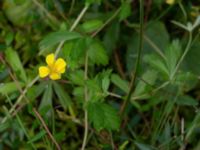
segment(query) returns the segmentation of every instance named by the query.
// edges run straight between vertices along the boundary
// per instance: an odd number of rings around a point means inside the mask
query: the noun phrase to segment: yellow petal
[[[47,65],[51,67],[54,63],[55,61],[55,56],[52,52],[51,54],[47,55],[46,59],[46,63],[49,64]]]
[[[48,67],[44,66],[40,66],[42,67],[39,67],[39,75],[42,79],[43,78],[49,75],[50,71]]]
[[[65,72],[65,68],[62,69],[58,72],[63,73]]]
[[[56,66],[54,66],[57,72],[60,73],[64,73],[65,72],[66,62],[65,63],[64,59],[60,58],[56,60],[55,65]]]
[[[170,5],[174,4],[175,2],[175,0],[166,0],[166,3]]]
[[[61,75],[57,73],[51,73],[50,75],[50,79],[55,80],[57,80],[61,78]]]

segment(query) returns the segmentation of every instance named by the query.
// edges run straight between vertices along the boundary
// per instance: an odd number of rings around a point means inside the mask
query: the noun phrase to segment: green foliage
[[[69,78],[71,82],[72,81],[73,84],[79,85],[83,86],[84,84],[84,71],[82,70],[77,70],[69,74]]]
[[[127,2],[123,2],[122,6],[121,7],[121,11],[119,17],[120,21],[124,20],[125,19],[131,15],[131,7],[130,3]]]
[[[88,55],[92,63],[99,65],[101,64],[103,65],[107,65],[108,63],[108,57],[105,50],[103,46],[100,42],[96,41],[95,41],[93,42],[92,42],[88,49]]]
[[[120,24],[118,22],[114,22],[113,24],[108,27],[105,33],[103,40],[103,44],[104,44],[107,51],[109,55],[112,55],[113,50],[116,48],[117,42],[119,40],[120,28]]]
[[[98,102],[89,102],[87,106],[88,111],[89,115],[89,119],[90,121],[98,131],[99,131],[105,128],[105,129],[112,130],[118,130],[120,125],[120,121],[117,115],[117,114],[116,110],[109,105],[104,103]]]
[[[52,84],[50,83],[46,85],[44,93],[40,103],[39,109],[41,113],[42,111],[42,113],[44,116],[48,114],[49,116],[50,111],[48,111],[52,109],[52,103],[53,105],[52,100],[52,93],[53,95],[52,90]]]
[[[200,16],[198,2],[190,0],[186,1],[180,0],[170,5],[164,0],[142,0],[138,1],[126,0],[117,1],[111,0],[87,0],[81,1],[71,0],[5,0],[0,3],[0,105],[0,149],[65,149],[74,150],[78,149],[87,150],[106,149],[133,150],[171,150],[184,149],[199,150],[200,144],[199,140],[200,122],[199,104],[200,40],[199,32]],[[51,53],[55,53],[57,62],[53,65],[57,66],[50,70],[50,74],[63,71],[61,78],[53,81],[47,76],[41,79],[38,68],[46,64],[46,56]],[[138,57],[138,50],[141,50],[141,58],[136,72],[135,68]],[[57,64],[62,59],[66,62],[65,73],[62,66]],[[141,22],[144,17],[144,24]]]
[[[103,0],[85,0],[85,4],[87,5],[96,4],[101,4],[101,1]]]
[[[133,94],[133,97],[137,97],[136,98],[132,100],[134,100],[138,98],[138,99],[142,99],[147,98],[151,95],[149,95],[151,92],[153,84],[154,85],[157,78],[157,73],[154,71],[148,70],[150,71],[145,72],[143,76],[142,74],[142,80],[138,82],[138,84],[136,86],[135,90]]]
[[[157,54],[163,57],[163,52],[168,48],[169,42],[169,35],[164,24],[161,22],[158,21],[154,22],[150,22],[146,29],[145,27],[144,34],[144,39],[143,54],[146,54],[153,53],[157,55]],[[128,44],[128,49],[126,55],[126,66],[128,71],[132,70],[135,64],[135,61],[134,57],[136,54],[139,44],[139,37],[137,32],[133,34],[133,35],[130,39],[129,43]],[[155,63],[158,65],[160,65],[160,61],[159,63]],[[148,54],[147,56],[149,56]],[[152,60],[154,60],[153,58]],[[133,61],[134,63],[132,63]]]
[[[120,78],[118,75],[114,74],[111,76],[111,81],[118,87],[123,91],[126,93],[128,93],[129,90],[128,83]]]
[[[187,55],[185,61],[184,60],[185,64],[184,63],[185,67],[186,68],[190,70],[191,70],[191,72],[197,75],[200,74],[200,71],[198,65],[199,67],[199,61],[200,51],[199,53],[198,49],[200,45],[200,44],[199,42],[195,42],[192,46],[191,49]]]
[[[82,24],[83,31],[84,30],[87,34],[89,31],[89,33],[93,32],[102,26],[103,22],[100,20],[92,20],[88,21]]]
[[[59,101],[64,109],[66,110],[70,105],[71,107],[71,100],[69,96],[60,85],[55,82],[53,83],[55,84],[53,84],[55,92],[59,100]]]
[[[13,70],[17,73],[18,77],[25,82],[27,81],[27,79],[25,71],[19,57],[18,53],[11,48],[8,48],[5,53],[6,55],[6,59],[11,66]]]
[[[179,105],[193,106],[197,106],[198,105],[198,101],[195,99],[191,97],[187,96],[180,96],[179,98],[178,96],[176,103]]]
[[[81,37],[81,35],[75,32],[63,31],[59,31],[57,32],[51,33],[44,38],[40,43],[40,45],[39,45],[41,50],[54,46],[60,42],[63,41],[65,41],[77,39]]]
[[[16,83],[12,82],[8,83],[1,83],[0,86],[0,93],[4,95],[12,93],[16,91],[18,91],[18,87],[17,87]],[[19,84],[21,87],[25,85],[23,83],[19,83]]]
[[[8,18],[13,24],[21,26],[25,24],[28,18],[28,14],[30,13],[31,2],[30,1],[26,1],[24,0],[20,3],[17,4],[17,2],[13,0],[9,1],[11,0],[5,0],[3,3],[3,9],[5,13]]]
[[[46,133],[46,132],[47,131],[43,130],[41,131],[31,139],[27,142],[30,143],[32,143],[37,141],[41,139]]]

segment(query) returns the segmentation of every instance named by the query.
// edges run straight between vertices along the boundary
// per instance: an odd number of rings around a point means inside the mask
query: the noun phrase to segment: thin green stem
[[[71,4],[68,15],[71,15],[73,9],[75,4],[75,0],[72,0]]]
[[[94,37],[95,36],[107,25],[117,16],[121,9],[121,8],[122,7],[118,8],[110,18],[100,27],[97,31],[93,33],[91,37]]]
[[[168,8],[163,11],[162,12],[156,19],[155,17],[155,20],[146,25],[149,26],[154,22],[159,20],[167,14],[169,10],[174,6],[172,5],[171,4]]]
[[[155,52],[165,60],[166,60],[166,58],[164,54],[160,48],[146,35],[144,33],[144,39],[155,51]],[[135,28],[139,28],[138,27],[130,26],[128,27],[133,28],[135,29],[138,34],[140,32]]]
[[[162,51],[150,38],[145,35],[144,34],[144,38],[155,51],[165,60],[166,60],[166,58]]]
[[[50,110],[52,111],[52,135],[55,135],[56,134],[55,125],[55,116],[54,109]],[[52,147],[54,150],[54,144],[52,142]]]
[[[187,21],[187,14],[185,9],[181,1],[178,2],[178,3],[181,10],[183,14],[185,21]]]
[[[122,105],[121,110],[120,108],[120,113],[122,116],[123,118],[123,114],[126,107],[131,98],[131,96],[134,90],[134,86],[136,78],[138,71],[139,66],[141,57],[141,53],[143,48],[143,36],[144,32],[143,34],[144,18],[144,1],[142,0],[140,0],[140,29],[139,46],[137,58],[136,62],[135,71],[135,72],[132,78],[130,85],[130,89],[128,93],[127,97]]]
[[[70,31],[73,31],[76,27],[81,19],[82,18],[89,7],[89,5],[85,5],[85,6],[77,18],[73,24],[70,29]]]
[[[54,137],[51,133],[48,127],[43,119],[38,111],[34,108],[33,107],[33,112],[34,112],[37,118],[38,118],[42,125],[45,130],[49,136],[52,141],[55,145],[57,149],[57,150],[61,150],[61,149],[60,145],[59,145]]]
[[[76,27],[80,21],[81,19],[82,18],[89,7],[89,5],[85,5],[85,7],[84,7],[79,15],[71,27],[69,31],[73,31]],[[61,49],[65,42],[64,40],[62,41],[61,41],[57,48],[55,52],[55,56],[56,58],[59,53]]]
[[[140,28],[140,25],[136,23],[132,23],[130,22],[126,19],[125,21],[124,19],[124,23],[127,24],[125,25],[131,28]]]
[[[34,4],[38,6],[46,15],[52,22],[54,22],[58,24],[58,20],[47,11],[44,7],[45,6],[43,6],[36,0],[32,0]]]
[[[153,94],[157,92],[167,86],[167,85],[171,82],[167,81],[165,82],[155,89],[151,91],[141,95],[132,97],[131,96],[131,100],[141,99],[149,95],[149,94]]]
[[[169,116],[172,110],[173,109],[168,109],[167,111],[165,110],[166,108],[166,105],[170,104],[168,105],[171,105],[167,107],[168,108],[172,108],[175,104],[179,95],[180,95],[181,90],[179,87],[179,89],[174,96],[173,100],[171,101],[172,102],[168,101],[168,104],[163,103],[163,110],[164,110],[166,111],[163,111],[162,115],[159,120],[155,129],[155,131],[152,137],[153,137],[152,140],[153,144],[154,142],[155,144],[157,135],[160,135],[161,131],[164,127],[165,124],[170,117]]]
[[[87,141],[88,133],[88,112],[86,108],[85,107],[84,114],[84,124],[85,128],[83,141],[82,145],[81,150],[85,150],[86,145]],[[85,82],[88,78],[88,74],[87,76],[88,72],[88,52],[86,52],[85,61],[85,69],[84,76]],[[85,103],[87,103],[88,99],[88,91],[86,83],[84,89],[85,99]]]
[[[39,78],[39,76],[38,76],[34,78],[26,87],[22,92],[21,94],[18,98],[14,105],[13,105],[9,111],[10,114],[12,114],[18,104],[22,101],[25,96],[25,95],[27,92],[29,88],[33,86],[36,81],[37,83],[37,81]],[[2,119],[2,123],[3,123],[7,120],[7,116]]]
[[[183,54],[179,60],[174,71],[171,76],[170,79],[174,79],[173,78],[177,72],[182,62],[190,49],[192,42],[192,32],[189,32],[189,39],[187,45]]]
[[[28,134],[28,132],[27,132],[25,127],[20,118],[18,114],[16,112],[16,116],[17,120],[23,131],[28,140],[30,140],[30,136]],[[7,94],[6,96],[8,101],[11,107],[13,107],[13,103],[12,102],[8,96]],[[33,149],[36,150],[36,148],[32,142],[30,143]]]

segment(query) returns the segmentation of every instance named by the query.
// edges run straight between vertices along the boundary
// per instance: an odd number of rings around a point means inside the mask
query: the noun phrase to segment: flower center
[[[56,63],[53,64],[49,66],[48,65],[50,72],[50,74],[55,73],[60,74],[58,70],[57,71],[57,66],[54,64]]]

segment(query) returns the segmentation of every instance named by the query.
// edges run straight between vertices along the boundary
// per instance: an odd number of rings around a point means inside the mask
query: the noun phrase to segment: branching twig
[[[43,119],[39,113],[34,107],[33,110],[37,118],[39,119],[47,133],[51,139],[53,143],[54,143],[58,150],[62,150],[61,149],[59,145],[51,133]]]

